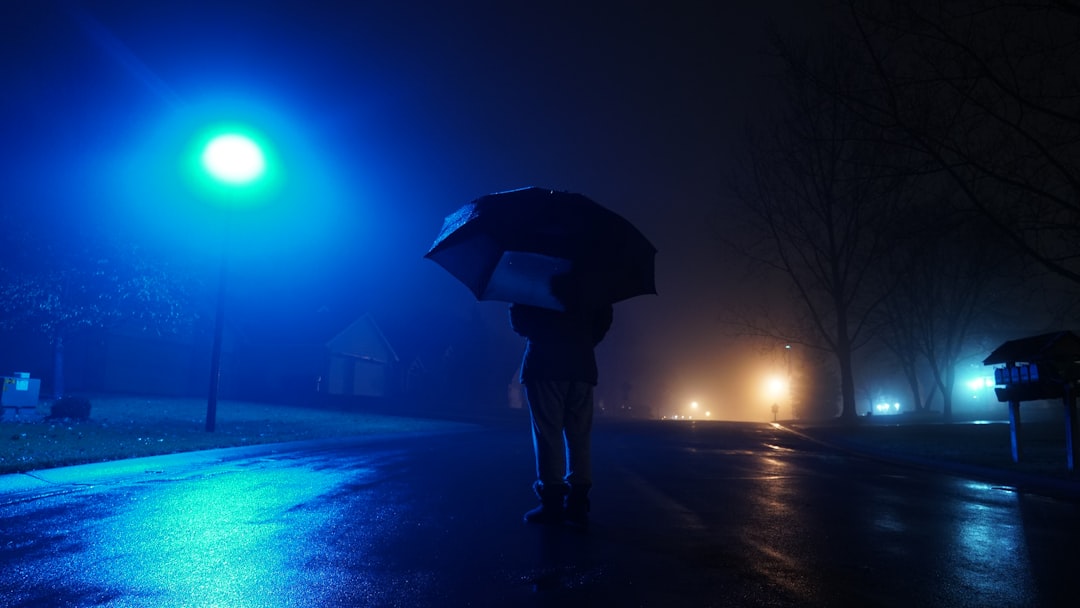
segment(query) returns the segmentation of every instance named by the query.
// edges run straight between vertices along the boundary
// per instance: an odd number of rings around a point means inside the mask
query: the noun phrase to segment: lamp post
[[[230,190],[247,186],[257,181],[264,174],[266,163],[263,152],[258,144],[248,136],[238,132],[225,132],[211,138],[203,149],[200,158],[203,169],[215,180]],[[225,300],[228,270],[227,257],[227,225],[223,231],[212,351],[206,422],[206,432],[213,432],[216,427],[216,416],[224,322]]]
[[[791,344],[785,344],[784,349],[784,355],[787,369],[786,390],[786,395],[791,411],[792,418],[796,418],[794,403],[791,390],[792,377],[791,372],[791,356],[792,348]]]

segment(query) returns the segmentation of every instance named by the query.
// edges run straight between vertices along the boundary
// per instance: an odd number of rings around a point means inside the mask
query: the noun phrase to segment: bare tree
[[[929,408],[930,395],[924,397],[923,390],[922,370],[924,366],[919,347],[917,327],[918,317],[910,313],[902,296],[897,296],[886,300],[880,312],[884,320],[877,336],[891,354],[893,359],[899,366],[908,385],[914,411],[922,411]]]
[[[867,87],[845,91],[844,103],[870,124],[877,125],[893,144],[919,153],[956,185],[964,203],[987,219],[1001,237],[1054,273],[1080,284],[1080,69],[1080,9],[1075,2],[1047,0],[848,0],[849,26],[862,51],[848,57],[853,66],[858,65],[874,80]]]
[[[999,305],[1003,295],[1015,284],[1009,265],[1013,250],[1001,247],[985,235],[993,230],[980,216],[958,210],[946,200],[947,194],[926,197],[912,205],[893,229],[892,272],[895,282],[889,302],[880,311],[884,321],[881,336],[898,358],[908,380],[917,408],[921,402],[920,371],[925,365],[943,399],[943,415],[951,418],[957,365],[971,351],[970,338],[975,328]]]
[[[780,272],[796,296],[792,299],[813,330],[815,343],[834,355],[839,372],[842,403],[841,417],[855,418],[856,406],[853,355],[864,340],[870,313],[885,296],[873,279],[888,248],[885,228],[898,207],[905,179],[887,167],[896,163],[884,162],[876,128],[858,120],[827,86],[847,86],[848,75],[834,69],[844,64],[829,57],[814,67],[805,61],[806,55],[777,43],[788,68],[786,97],[789,106],[761,134],[753,137],[733,189],[746,214],[744,253],[759,265]]]

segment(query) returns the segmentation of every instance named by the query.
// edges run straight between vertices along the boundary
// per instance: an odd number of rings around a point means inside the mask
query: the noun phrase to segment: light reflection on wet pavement
[[[888,465],[839,454],[767,425],[666,423],[602,425],[597,429],[593,525],[589,531],[525,526],[519,517],[534,501],[528,489],[533,464],[525,426],[499,426],[463,432],[287,446],[212,457],[211,453],[131,464],[137,472],[111,477],[92,467],[54,473],[57,484],[0,483],[0,606],[589,606],[821,606],[844,605],[1024,606],[1053,605],[1067,596],[1080,559],[1075,551],[1059,552],[1061,540],[1080,538],[1079,505],[954,477]]]

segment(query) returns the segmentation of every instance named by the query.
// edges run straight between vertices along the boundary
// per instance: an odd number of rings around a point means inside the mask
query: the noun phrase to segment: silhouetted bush
[[[49,417],[53,419],[66,418],[82,420],[88,420],[90,416],[91,406],[89,399],[77,396],[67,396],[58,400],[53,403]]]

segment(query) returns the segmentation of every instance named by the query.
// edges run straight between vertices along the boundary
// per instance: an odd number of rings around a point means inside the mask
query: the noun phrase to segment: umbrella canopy
[[[471,290],[477,299],[524,303],[556,310],[612,304],[638,295],[655,294],[654,263],[656,249],[640,231],[624,218],[580,194],[531,187],[481,196],[447,217],[437,238],[425,257],[438,263]]]

